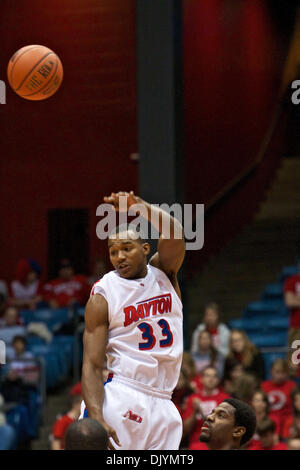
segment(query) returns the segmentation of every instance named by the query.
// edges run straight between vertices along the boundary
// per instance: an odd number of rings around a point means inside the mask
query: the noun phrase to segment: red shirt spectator
[[[204,443],[199,441],[200,442],[196,442],[190,445],[189,450],[209,450],[208,446]]]
[[[300,439],[300,388],[296,387],[291,394],[293,410],[293,415],[287,418],[284,423],[283,428],[282,435],[283,439]]]
[[[296,386],[296,382],[289,380],[288,369],[288,365],[286,361],[282,359],[277,359],[273,364],[271,374],[273,379],[263,382],[260,387],[267,393],[270,404],[270,417],[278,417],[280,421],[280,435],[282,433],[284,422],[293,413],[292,407],[291,392]]]
[[[41,268],[35,260],[29,258],[19,260],[16,270],[16,278],[12,282],[10,286],[10,305],[17,307],[35,309],[38,302],[42,301],[42,284],[39,278],[41,272]]]
[[[189,435],[189,446],[199,441],[201,430],[205,417],[210,414],[213,409],[230,396],[218,390],[218,377],[216,369],[212,367],[208,367],[203,371],[202,378],[203,388],[202,392],[190,395],[187,399],[185,410],[182,415],[184,428],[184,435]]]
[[[65,435],[69,425],[79,418],[81,410],[81,406],[82,398],[81,396],[76,394],[71,396],[71,408],[68,413],[67,413],[60,418],[54,423],[53,428],[52,436],[53,438],[51,446],[52,450],[63,450],[65,447]]]
[[[251,405],[256,415],[257,423],[258,424],[267,418],[271,418],[275,424],[275,434],[279,440],[280,432],[280,419],[276,416],[271,417],[270,412],[270,405],[268,397],[266,393],[262,390],[256,390],[252,398]],[[256,431],[250,442],[247,447],[249,448],[254,446],[260,441],[259,436]]]
[[[281,442],[271,445],[271,447],[264,447],[260,441],[254,445],[250,447],[249,446],[249,450],[288,450],[288,448],[287,444]]]
[[[66,414],[56,421],[53,427],[53,438],[60,441],[61,445],[61,449],[65,449],[65,434],[69,425],[75,421],[75,419],[67,414]]]
[[[52,308],[64,307],[68,307],[77,302],[81,305],[83,305],[87,302],[90,292],[90,287],[87,282],[85,276],[81,275],[74,275],[74,271],[69,261],[64,259],[61,263],[59,271],[59,277],[46,283],[44,287],[44,300],[47,301]]]

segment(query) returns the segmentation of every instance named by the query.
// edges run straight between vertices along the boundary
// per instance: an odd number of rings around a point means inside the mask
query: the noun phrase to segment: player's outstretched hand
[[[120,447],[122,446],[114,429],[111,427],[105,422],[101,422],[102,425],[106,430],[108,434],[108,437],[113,439],[116,444]],[[116,450],[112,443],[110,439],[109,438],[108,444],[108,448],[111,450]]]
[[[141,202],[141,198],[135,195],[133,191],[128,192],[123,192],[113,193],[112,192],[110,196],[105,196],[104,198],[104,202],[114,205],[115,208],[118,212],[120,208],[119,206],[121,196],[127,196],[127,205],[125,208],[126,213],[130,207],[135,204],[137,204]]]

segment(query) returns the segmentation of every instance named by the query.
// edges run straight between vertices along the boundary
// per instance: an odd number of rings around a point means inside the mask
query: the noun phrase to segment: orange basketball
[[[9,62],[7,71],[9,84],[15,92],[22,97],[29,100],[43,100],[53,95],[61,85],[63,77],[63,69],[62,64],[58,56],[51,50],[45,46],[37,45],[31,45],[19,49],[11,58]]]

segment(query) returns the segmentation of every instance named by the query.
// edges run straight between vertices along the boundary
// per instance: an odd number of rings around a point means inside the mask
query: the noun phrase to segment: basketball
[[[43,100],[48,98],[56,92],[62,83],[63,75],[63,66],[58,56],[52,50],[47,47],[39,45],[29,45],[18,50],[11,58],[9,62],[7,72],[9,84],[18,95],[28,100]]]

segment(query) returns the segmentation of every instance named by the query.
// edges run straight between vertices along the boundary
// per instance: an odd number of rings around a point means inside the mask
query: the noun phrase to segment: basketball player
[[[210,450],[236,450],[245,445],[252,437],[256,428],[256,417],[252,408],[247,404],[240,400],[232,398],[228,398],[218,405],[206,418],[203,424],[200,437],[200,441],[206,443],[206,444]]]
[[[105,197],[104,202],[113,204],[118,211],[121,196],[127,196],[127,210],[134,204],[142,204],[147,213],[147,218],[160,233],[157,251],[147,265],[147,256],[150,250],[150,245],[140,238],[136,239],[133,231],[120,227],[108,238],[108,245],[110,260],[115,269],[94,284],[85,312],[84,353],[82,375],[83,404],[81,417],[88,417],[98,420],[107,431],[110,439],[108,448],[126,450],[177,450],[182,436],[182,421],[179,413],[171,400],[171,396],[179,377],[183,348],[181,295],[177,279],[177,273],[181,266],[184,258],[185,248],[183,229],[179,222],[161,209],[151,205],[131,193],[112,193],[110,197]],[[106,354],[110,374],[104,388],[102,377],[102,366]],[[167,224],[170,228],[170,234],[166,228]]]

